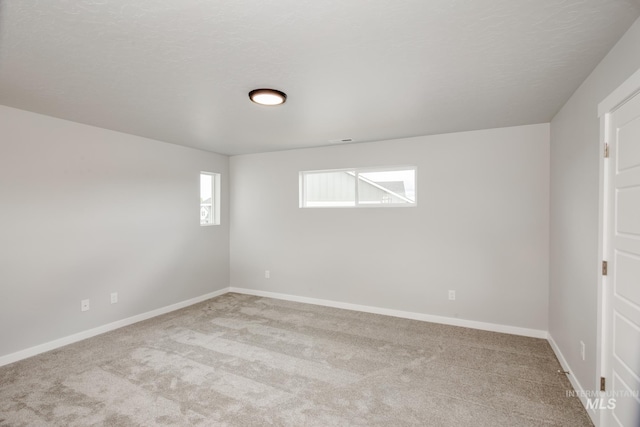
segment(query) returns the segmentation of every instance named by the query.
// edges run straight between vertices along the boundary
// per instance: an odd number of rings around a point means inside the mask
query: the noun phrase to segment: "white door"
[[[605,342],[606,361],[605,370],[607,407],[604,411],[604,426],[640,427],[640,399],[638,395],[640,388],[640,95],[637,95],[610,114],[608,130],[609,154],[606,179],[607,207],[605,237],[608,266],[608,272],[605,282],[605,313],[608,332]]]

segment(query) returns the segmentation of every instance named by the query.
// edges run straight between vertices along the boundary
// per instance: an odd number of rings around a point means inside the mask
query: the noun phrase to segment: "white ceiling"
[[[547,122],[640,14],[639,0],[253,0],[0,0],[0,104],[164,141],[231,155],[329,144],[329,140],[352,138],[357,142]],[[259,87],[272,87],[288,93],[287,104],[277,107],[261,107],[251,103],[246,93]]]

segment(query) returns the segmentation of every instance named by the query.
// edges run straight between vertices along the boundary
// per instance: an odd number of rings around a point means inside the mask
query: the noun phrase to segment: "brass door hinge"
[[[606,391],[606,381],[605,377],[601,377],[600,382],[600,391]]]
[[[606,142],[605,141],[604,148],[604,158],[609,158],[609,144]]]
[[[608,272],[608,265],[607,261],[602,261],[602,274],[603,276],[607,276]]]

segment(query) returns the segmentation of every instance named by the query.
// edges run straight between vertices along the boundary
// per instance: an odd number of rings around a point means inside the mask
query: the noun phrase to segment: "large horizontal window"
[[[416,168],[412,167],[370,168],[361,168],[318,171],[306,171],[300,172],[300,208],[323,207],[383,207],[416,206]]]

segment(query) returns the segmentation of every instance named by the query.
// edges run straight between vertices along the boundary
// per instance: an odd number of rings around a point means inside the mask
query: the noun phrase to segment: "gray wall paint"
[[[599,140],[599,120],[597,116],[597,105],[640,67],[640,20],[638,20],[603,60],[553,119],[551,123],[551,190],[550,257],[550,332],[570,366],[572,372],[584,388],[596,391],[597,299],[597,286],[600,258],[598,251],[599,182],[599,167],[601,155]],[[581,361],[579,340],[586,343],[586,361]]]
[[[231,157],[231,285],[235,286],[434,315],[439,315],[535,329],[547,330],[548,272],[549,124],[537,125],[413,138],[407,139]],[[416,165],[418,169],[418,208],[342,208],[298,209],[298,171],[305,170],[379,166],[386,165]],[[457,301],[447,301],[447,289],[457,290]],[[263,272],[268,269],[272,277],[266,280]]]
[[[205,294],[229,286],[228,157],[146,139],[0,106],[0,356],[118,320]],[[222,173],[222,226],[199,227],[199,174],[201,170]],[[91,311],[80,312],[80,299],[91,298]],[[110,292],[119,292],[119,304],[109,305]]]

